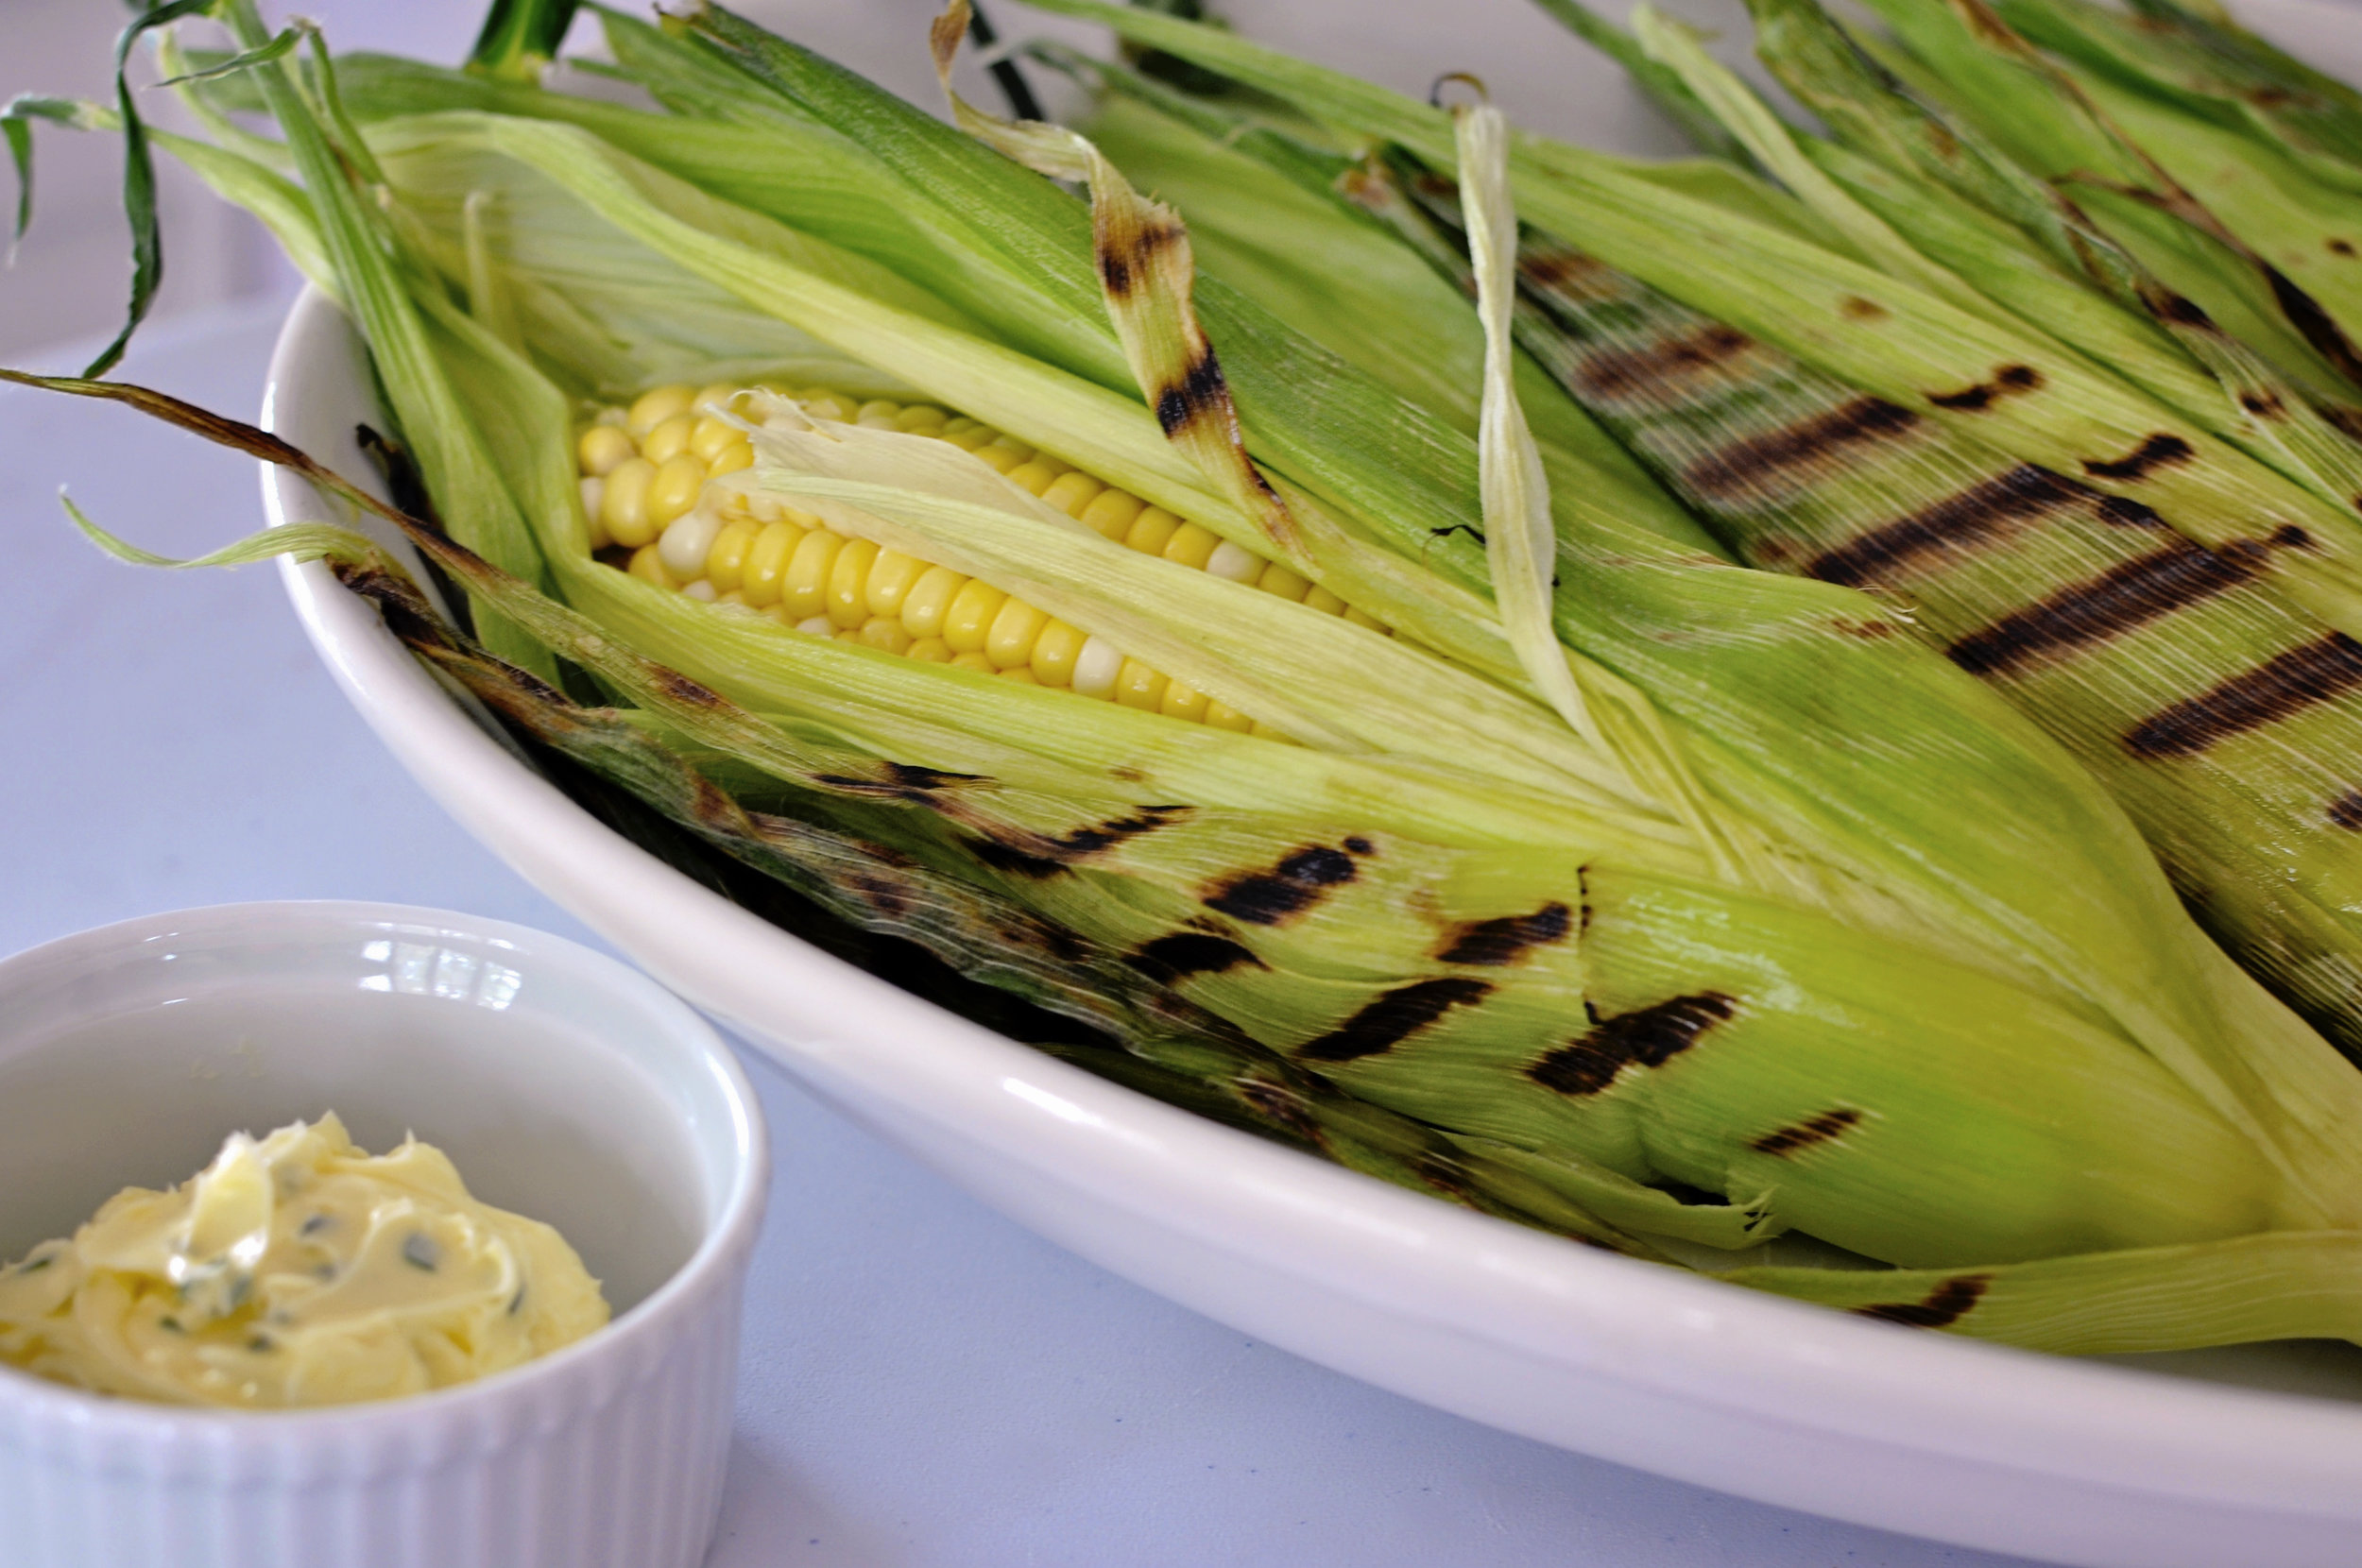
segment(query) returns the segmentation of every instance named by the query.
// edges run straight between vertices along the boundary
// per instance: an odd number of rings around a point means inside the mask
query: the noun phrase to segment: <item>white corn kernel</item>
[[[1104,699],[1112,698],[1125,657],[1120,650],[1100,637],[1092,636],[1086,639],[1074,662],[1070,688],[1079,694]]]
[[[723,525],[717,514],[702,505],[681,516],[668,525],[659,539],[659,550],[667,568],[676,577],[687,580],[703,576],[709,553]]]
[[[716,602],[718,596],[717,591],[710,581],[700,578],[684,585],[680,591],[686,596],[710,604]]]
[[[1209,573],[1234,582],[1252,583],[1259,577],[1266,563],[1259,557],[1230,541],[1224,540],[1212,553],[1205,568]]]

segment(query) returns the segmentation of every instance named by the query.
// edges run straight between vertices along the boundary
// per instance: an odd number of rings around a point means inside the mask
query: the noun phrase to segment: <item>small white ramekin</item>
[[[577,945],[521,927],[436,911],[354,903],[268,903],[183,911],[88,931],[0,961],[0,1263],[72,1228],[123,1185],[170,1185],[201,1167],[225,1134],[339,1112],[361,1145],[377,1152],[410,1130],[447,1150],[478,1197],[554,1223],[575,1244],[618,1311],[611,1325],[557,1354],[474,1385],[401,1401],[300,1412],[235,1413],[103,1399],[0,1367],[0,1564],[26,1568],[693,1568],[707,1553],[727,1465],[741,1300],[768,1183],[760,1105],[729,1050],[695,1013],[635,971]]]

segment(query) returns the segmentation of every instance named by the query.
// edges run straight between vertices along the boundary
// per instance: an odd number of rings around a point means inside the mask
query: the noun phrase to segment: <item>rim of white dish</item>
[[[322,899],[232,902],[165,912],[91,928],[0,958],[0,972],[54,958],[61,949],[128,946],[171,924],[193,929],[275,918],[307,929],[348,923],[434,925],[455,936],[505,941],[523,952],[556,956],[594,976],[654,1017],[668,1036],[683,1042],[722,1090],[733,1150],[729,1183],[695,1250],[658,1288],[604,1327],[558,1350],[469,1383],[390,1400],[284,1409],[246,1409],[177,1406],[102,1395],[0,1365],[0,1398],[42,1416],[63,1417],[93,1436],[129,1435],[152,1440],[233,1441],[246,1431],[278,1441],[308,1425],[361,1429],[469,1413],[471,1406],[505,1401],[602,1361],[622,1358],[669,1336],[720,1273],[754,1244],[768,1190],[769,1158],[764,1121],[754,1088],[729,1048],[697,1012],[632,966],[577,942],[525,925],[436,908],[376,901]]]
[[[984,1030],[805,944],[686,878],[608,828],[485,732],[324,566],[281,561],[282,582],[312,643],[365,720],[437,802],[529,879],[660,975],[741,971],[735,981],[676,985],[724,1016],[777,1015],[783,971],[827,984],[831,1007],[804,1020],[793,1051],[758,1037],[751,1042],[793,1072],[816,1065],[874,1085],[901,1110],[941,1125],[1057,1185],[1088,1185],[1096,1201],[1441,1330],[1796,1430],[1840,1435],[1926,1455],[2117,1491],[2362,1521],[2362,1406],[2054,1356],[1867,1320],[1612,1254],[1395,1187],[1172,1107]],[[336,355],[357,350],[339,309],[310,289],[293,306],[271,363],[262,423],[274,430]],[[272,526],[317,516],[321,503],[300,478],[264,467],[263,496]],[[659,902],[686,916],[654,931],[639,922]],[[769,997],[743,980],[748,963],[768,966]]]

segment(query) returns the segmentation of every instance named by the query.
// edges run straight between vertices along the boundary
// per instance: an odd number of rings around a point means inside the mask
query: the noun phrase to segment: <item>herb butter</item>
[[[102,1393],[165,1403],[258,1408],[319,1406],[386,1399],[471,1381],[558,1349],[607,1323],[610,1308],[576,1253],[551,1226],[474,1201],[444,1153],[413,1138],[381,1157],[364,1153],[334,1114],[255,1138],[234,1133],[206,1170],[169,1192],[126,1188],[68,1239],[47,1242],[0,1272],[0,1362]]]

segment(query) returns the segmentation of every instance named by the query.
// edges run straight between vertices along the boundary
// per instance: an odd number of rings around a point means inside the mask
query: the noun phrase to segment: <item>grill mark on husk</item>
[[[1305,1060],[1342,1064],[1388,1051],[1412,1035],[1432,1026],[1453,1008],[1476,1005],[1495,989],[1489,981],[1455,977],[1416,981],[1383,993],[1332,1031],[1299,1047],[1296,1054]]]
[[[1522,961],[1532,948],[1563,942],[1572,927],[1572,914],[1566,903],[1553,901],[1528,914],[1465,923],[1455,929],[1437,954],[1439,962],[1476,966],[1506,966]]]
[[[1200,975],[1224,973],[1242,964],[1264,970],[1269,966],[1247,947],[1230,938],[1213,932],[1182,930],[1149,940],[1127,958],[1132,966],[1159,982],[1168,985]]]
[[[2134,452],[2120,459],[2109,460],[2086,459],[2081,466],[2091,477],[2129,483],[2142,480],[2157,469],[2176,466],[2195,458],[2195,450],[2181,436],[2167,433],[2149,435]]]
[[[1527,1076],[1546,1087],[1576,1098],[1606,1090],[1626,1066],[1658,1067],[1693,1045],[1715,1026],[1733,1017],[1737,1010],[1736,999],[1722,992],[1708,991],[1675,997],[1635,1011],[1598,1020],[1590,1031],[1565,1046],[1554,1048],[1527,1069]]]
[[[1367,840],[1350,839],[1342,849],[1322,845],[1306,846],[1284,857],[1269,871],[1247,873],[1228,879],[1200,900],[1208,908],[1254,925],[1276,926],[1306,912],[1320,901],[1330,889],[1352,882],[1359,874],[1354,856],[1370,852]]]
[[[2125,745],[2136,756],[2156,758],[2197,757],[2218,742],[2268,725],[2362,686],[2362,644],[2341,633],[2334,632],[2223,681],[2203,694],[2170,705],[2138,724],[2125,737]]]
[[[1959,1321],[1977,1304],[1990,1286],[1990,1275],[1965,1274],[1943,1281],[1918,1302],[1871,1304],[1851,1308],[1854,1314],[1892,1323],[1929,1329],[1943,1328]]]
[[[2072,482],[2037,465],[2025,464],[1932,503],[1919,510],[1869,530],[1807,560],[1800,569],[1805,575],[1850,587],[1867,587],[1917,562],[1922,557],[1954,549],[1982,545],[2041,522],[2061,510],[2087,498],[2089,493]]]
[[[2217,551],[2177,537],[2155,552],[2121,563],[2093,577],[2061,589],[1953,641],[1945,653],[1959,667],[1979,675],[2009,673],[2026,664],[2101,644],[2199,603],[2254,582],[2268,567],[2269,546],[2256,541],[2235,541]]]
[[[1756,495],[1769,484],[1809,482],[1836,469],[1854,447],[1894,443],[1912,432],[1922,421],[1916,413],[1884,399],[1865,394],[1789,425],[1735,442],[1684,466],[1681,479],[1700,494],[1726,501]]]
[[[1803,1121],[1762,1135],[1751,1141],[1750,1147],[1757,1152],[1774,1156],[1784,1156],[1801,1150],[1836,1139],[1862,1119],[1862,1112],[1852,1108],[1840,1108],[1817,1115]]]

